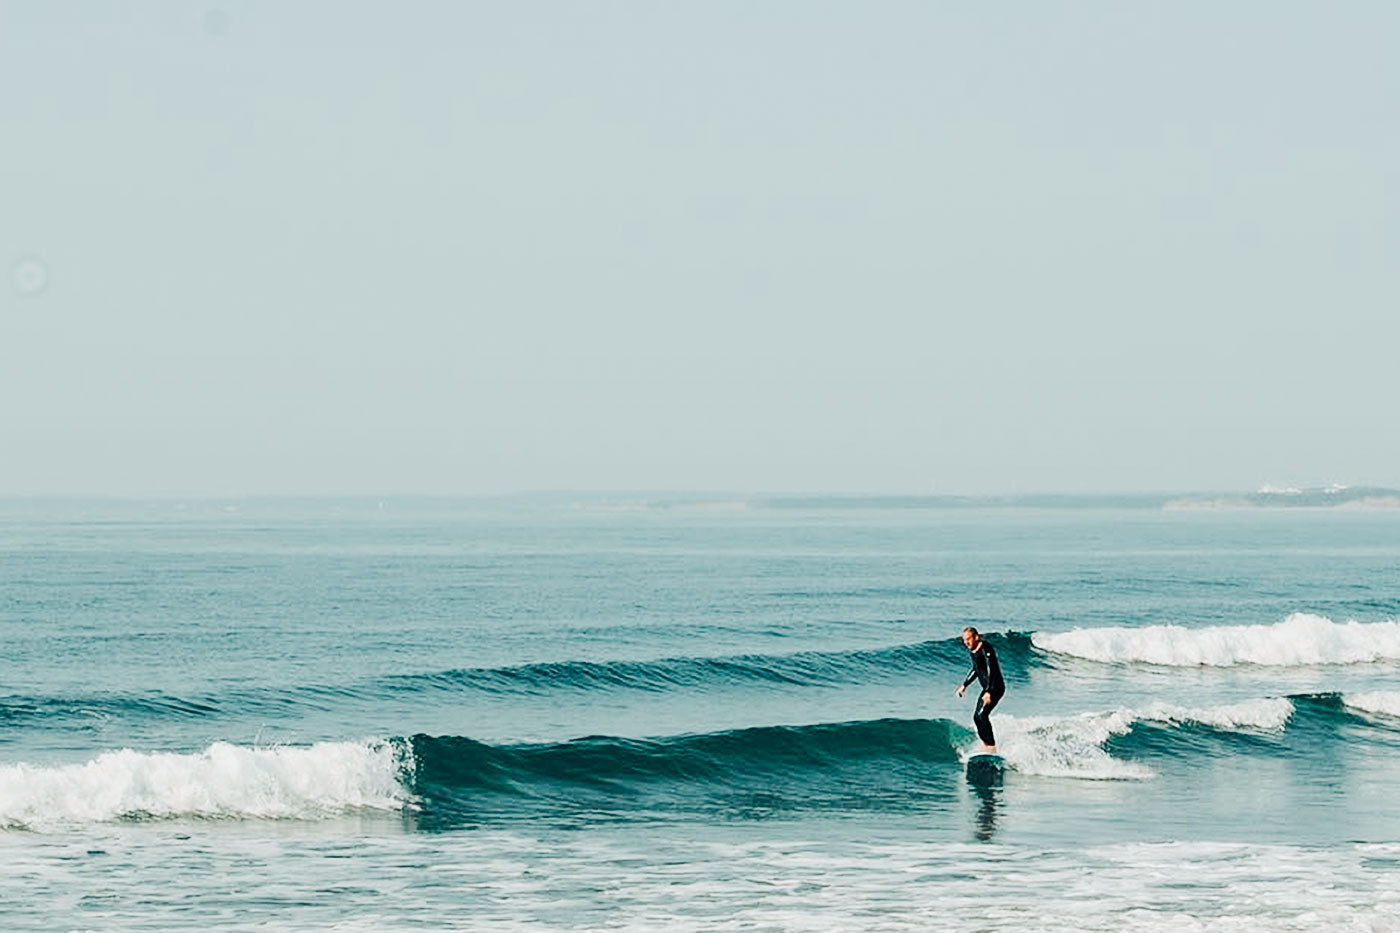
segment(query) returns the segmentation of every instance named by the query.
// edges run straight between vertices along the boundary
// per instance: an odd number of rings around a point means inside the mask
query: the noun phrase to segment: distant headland
[[[1211,495],[1189,496],[1171,499],[1162,504],[1164,509],[1312,508],[1371,509],[1400,508],[1400,489],[1371,486],[1351,486],[1332,484],[1327,486],[1306,488],[1266,485],[1253,493],[1238,495]]]
[[[877,510],[1016,509],[1134,509],[1165,510],[1248,509],[1400,509],[1400,489],[1375,486],[1348,486],[1334,484],[1323,487],[1264,486],[1252,493],[1218,492],[1180,493],[955,495],[863,495],[859,494],[763,495],[736,497],[731,494],[691,495],[677,493],[628,496],[599,496],[575,502],[575,508],[615,511],[634,510],[741,511],[755,509],[801,510]]]

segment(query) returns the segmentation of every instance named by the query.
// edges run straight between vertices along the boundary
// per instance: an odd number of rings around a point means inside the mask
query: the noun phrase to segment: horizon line
[[[365,501],[416,500],[469,501],[567,497],[644,499],[649,497],[723,502],[775,500],[843,500],[974,501],[1042,499],[1134,499],[1261,496],[1283,499],[1297,496],[1320,495],[1347,497],[1363,494],[1400,494],[1400,488],[1374,484],[1310,486],[1283,486],[1264,484],[1254,489],[1224,488],[1108,490],[1052,490],[980,492],[881,492],[850,490],[799,491],[771,490],[738,491],[674,488],[629,489],[545,488],[487,492],[401,491],[312,492],[302,491],[241,491],[172,493],[32,492],[0,493],[0,501],[105,502],[204,502],[238,500],[324,500]]]

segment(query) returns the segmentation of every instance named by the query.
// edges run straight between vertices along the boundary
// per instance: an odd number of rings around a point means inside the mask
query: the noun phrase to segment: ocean
[[[1050,507],[928,507],[901,501],[553,497],[482,500],[9,501],[0,506],[0,928],[7,930],[566,930],[1397,931],[1400,915],[1400,509],[1262,508],[1175,510],[1069,499]],[[958,634],[971,624],[997,648],[1009,689],[993,716],[1005,770],[969,772],[973,698],[954,695],[969,665]]]

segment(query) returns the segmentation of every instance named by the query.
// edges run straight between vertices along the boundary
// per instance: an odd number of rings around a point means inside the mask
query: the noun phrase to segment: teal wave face
[[[476,668],[382,678],[375,686],[392,691],[477,690],[492,693],[517,693],[536,694],[561,691],[628,690],[656,691],[758,684],[813,686],[868,682],[871,678],[899,676],[913,672],[945,672],[966,669],[969,655],[959,639],[952,638],[877,649],[830,652],[804,652],[789,654],[665,658],[652,661],[571,661],[492,668]],[[1037,661],[1028,632],[989,636],[1017,670]]]
[[[966,729],[947,720],[885,720],[793,726],[769,726],[659,739],[634,739],[594,736],[561,743],[493,747],[464,737],[416,735],[408,740],[415,766],[412,786],[430,817],[457,819],[521,814],[532,810],[610,812],[621,815],[682,809],[784,810],[829,807],[860,808],[908,805],[932,797],[958,763],[957,746],[969,736]]]

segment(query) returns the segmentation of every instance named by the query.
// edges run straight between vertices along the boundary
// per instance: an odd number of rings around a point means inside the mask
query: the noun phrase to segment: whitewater
[[[1311,613],[1293,613],[1279,623],[1191,628],[1179,626],[1107,627],[1037,635],[1033,644],[1046,650],[1105,662],[1143,663],[1170,666],[1231,666],[1241,664],[1290,667],[1308,665],[1349,664],[1400,660],[1400,621],[1362,623],[1352,619],[1341,623]]]
[[[0,503],[0,909],[7,930],[781,929],[786,930],[1395,930],[1400,908],[1400,517],[1383,513],[1162,512],[1138,508],[916,509],[839,504],[711,509],[551,499],[519,501],[236,500],[200,503]],[[1006,768],[991,781],[971,776],[971,700],[954,696],[969,664],[957,634],[974,624],[998,647],[1009,690],[993,718]]]

